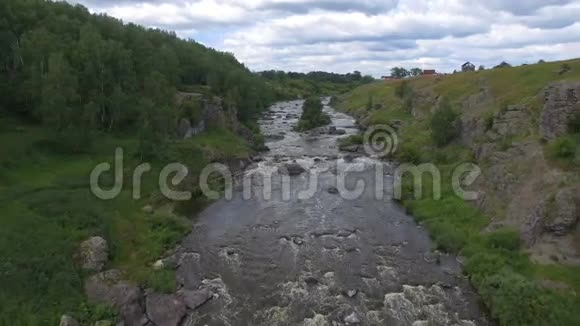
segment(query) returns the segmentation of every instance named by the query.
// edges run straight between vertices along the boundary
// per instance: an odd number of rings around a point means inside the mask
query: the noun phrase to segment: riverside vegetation
[[[264,145],[256,123],[256,115],[275,100],[295,95],[283,85],[276,88],[270,80],[251,72],[232,55],[209,48],[190,40],[179,39],[175,33],[128,24],[104,15],[92,15],[84,6],[40,0],[8,0],[0,2],[0,203],[2,210],[0,234],[0,325],[55,325],[62,313],[69,313],[84,325],[103,319],[114,319],[115,311],[88,303],[83,292],[83,280],[87,275],[73,258],[83,240],[96,235],[105,238],[109,245],[109,264],[105,267],[123,269],[129,279],[161,293],[175,290],[174,272],[152,270],[151,265],[190,231],[190,218],[208,203],[196,186],[197,175],[206,164],[213,162],[238,163],[246,160]],[[90,193],[88,177],[91,170],[101,162],[112,162],[116,147],[124,148],[125,187],[118,197],[110,201],[100,201]],[[159,171],[166,163],[181,162],[189,168],[190,176],[182,186],[194,193],[194,200],[177,205],[164,199],[157,190]],[[152,171],[145,175],[142,187],[143,199],[132,200],[131,169],[144,162],[152,164]],[[345,89],[357,85],[328,80],[325,87]],[[113,174],[104,174],[101,181],[103,187],[113,184]],[[300,93],[317,93],[309,84],[300,87]]]
[[[330,116],[323,111],[323,106],[321,101],[319,97],[309,97],[305,102],[303,106],[303,111],[300,119],[298,124],[296,128],[299,131],[305,131],[320,127],[327,125],[331,122]]]
[[[180,162],[188,166],[191,177],[186,186],[195,191],[195,176],[209,162],[247,159],[261,141],[251,132],[255,114],[274,100],[276,95],[259,76],[254,75],[231,55],[213,50],[194,42],[179,39],[172,33],[144,28],[105,16],[91,15],[85,7],[34,0],[0,2],[0,195],[1,217],[0,240],[0,285],[0,325],[56,325],[62,313],[70,313],[84,324],[111,317],[114,311],[87,303],[83,291],[83,272],[73,258],[81,241],[96,235],[104,237],[110,245],[110,266],[124,270],[132,280],[160,291],[171,289],[174,276],[167,272],[154,272],[149,265],[175,245],[191,228],[187,216],[203,207],[205,200],[199,195],[186,207],[174,207],[157,192],[157,174],[166,163]],[[124,148],[125,188],[115,200],[101,201],[90,193],[88,175],[100,162],[111,162],[116,147]],[[145,162],[151,163],[154,169],[144,179],[142,200],[134,201],[131,196],[131,168]],[[186,124],[202,125],[205,132],[186,140],[177,128],[180,121]],[[103,186],[112,183],[112,174],[101,179]],[[148,205],[155,207],[152,213],[141,209]]]
[[[578,218],[580,214],[580,131],[579,127],[580,115],[580,60],[565,61],[517,67],[501,67],[491,70],[439,76],[429,76],[389,82],[378,82],[361,87],[337,99],[340,108],[358,117],[363,126],[386,124],[398,128],[399,148],[394,157],[398,162],[435,163],[443,174],[442,200],[429,199],[430,181],[426,178],[423,198],[414,198],[411,187],[404,185],[403,205],[428,229],[440,249],[459,254],[465,259],[465,272],[500,325],[580,325],[579,299],[580,287],[578,256],[580,241]],[[476,202],[466,202],[453,195],[450,176],[452,169],[465,161],[479,164],[484,173],[472,187],[481,194]],[[362,143],[362,137],[351,137],[343,145]]]

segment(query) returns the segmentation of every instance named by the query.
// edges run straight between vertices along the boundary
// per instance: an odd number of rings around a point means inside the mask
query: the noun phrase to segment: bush
[[[453,110],[451,106],[448,102],[444,101],[441,105],[440,109],[435,112],[433,116],[431,121],[432,137],[434,142],[437,146],[442,147],[449,144],[452,140],[459,136],[460,131],[457,124],[457,119],[459,115]]]
[[[352,135],[348,137],[344,138],[338,140],[340,150],[354,145],[362,145],[364,141],[364,139],[363,135],[357,135]]]
[[[403,143],[400,147],[397,153],[397,157],[401,162],[417,164],[421,163],[421,151],[419,147],[412,144]]]
[[[409,95],[411,92],[412,94],[412,89],[408,81],[404,80],[396,87],[395,92],[396,96],[402,99]]]
[[[504,61],[502,62],[498,65],[494,67],[494,69],[501,68],[508,68],[512,67],[512,65]]]
[[[319,97],[309,97],[305,102],[303,108],[303,112],[301,118],[297,127],[297,130],[302,131],[308,130],[323,126],[329,124],[331,121],[330,117],[325,113],[323,111],[323,107]]]
[[[552,155],[556,158],[565,159],[571,159],[575,157],[576,153],[577,143],[575,139],[570,136],[566,136],[568,137],[563,137],[556,140],[551,146],[551,151]]]
[[[571,300],[566,300],[560,296],[543,288],[535,282],[521,275],[506,269],[503,269],[498,273],[484,280],[479,287],[480,293],[491,309],[492,316],[500,321],[501,325],[519,326],[538,325],[577,325],[571,316],[574,312],[574,302]]]
[[[486,237],[486,241],[489,248],[496,249],[502,249],[515,252],[519,250],[521,246],[521,241],[519,233],[517,231],[509,229],[504,229],[488,234]]]
[[[570,133],[580,133],[580,111],[578,112],[577,112],[571,120],[568,125]]]

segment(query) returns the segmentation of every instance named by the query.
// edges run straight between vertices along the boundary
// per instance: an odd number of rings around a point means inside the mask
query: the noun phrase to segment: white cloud
[[[378,76],[385,74],[393,65],[414,66],[450,71],[466,60],[489,66],[504,60],[516,64],[536,61],[540,58],[548,60],[575,57],[580,51],[580,0],[533,0],[517,1],[491,0],[484,2],[477,0],[255,0],[123,0],[119,1],[99,0],[74,0],[88,5],[92,11],[104,12],[124,20],[146,25],[176,30],[179,35],[199,37],[211,46],[232,52],[253,70],[275,69],[307,71],[312,70],[325,70],[343,72],[358,70]]]

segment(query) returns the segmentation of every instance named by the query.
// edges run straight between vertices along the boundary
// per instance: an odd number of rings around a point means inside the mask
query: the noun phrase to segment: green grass
[[[423,198],[414,199],[411,178],[407,176],[403,178],[403,204],[429,231],[438,249],[458,254],[466,259],[465,271],[489,308],[493,317],[503,325],[580,325],[579,299],[576,294],[580,289],[579,268],[556,265],[534,266],[522,249],[518,232],[506,228],[492,233],[482,232],[491,220],[474,205],[457,197],[451,189],[451,171],[459,163],[476,161],[471,150],[454,141],[440,148],[436,146],[429,122],[432,116],[432,109],[441,97],[450,102],[453,108],[462,114],[481,117],[491,128],[490,121],[494,113],[512,104],[525,104],[530,105],[536,121],[543,99],[541,90],[553,81],[580,81],[580,60],[567,61],[572,69],[563,75],[558,74],[563,62],[559,62],[442,76],[438,78],[412,78],[408,82],[413,94],[420,94],[422,102],[414,101],[415,116],[411,116],[402,98],[395,94],[401,90],[401,82],[378,82],[360,87],[341,97],[338,108],[355,115],[368,125],[389,124],[396,120],[402,120],[402,128],[398,131],[399,145],[396,157],[400,162],[423,163],[435,163],[442,173],[442,198],[438,201],[431,196],[431,180],[427,178],[423,186]],[[554,166],[575,169],[576,159],[572,153],[579,143],[576,136],[570,136],[546,146],[546,155]],[[477,108],[477,112],[463,112],[461,103],[471,95],[479,93],[483,88],[487,88],[492,96],[488,106]],[[550,289],[541,286],[541,279],[548,279],[565,283],[575,292]],[[384,108],[377,110],[368,110],[367,102],[370,97]],[[506,149],[514,139],[504,140]]]
[[[0,201],[2,226],[0,230],[0,285],[0,325],[56,325],[61,314],[70,313],[88,325],[110,313],[106,308],[89,306],[85,301],[83,290],[84,273],[72,259],[79,244],[90,236],[99,235],[108,240],[111,254],[109,268],[121,268],[135,281],[162,292],[168,292],[176,287],[173,272],[154,272],[150,266],[168,250],[173,248],[190,230],[191,220],[171,213],[172,204],[160,196],[157,190],[157,174],[165,163],[180,162],[188,166],[194,176],[210,161],[246,158],[250,155],[249,145],[229,131],[214,131],[183,142],[171,142],[159,150],[161,159],[151,162],[153,169],[144,176],[141,200],[132,200],[132,168],[140,164],[137,152],[138,140],[126,136],[112,137],[101,134],[88,154],[65,154],[46,143],[56,136],[44,129],[4,118],[0,120],[0,126],[12,126],[0,130]],[[125,188],[118,197],[109,201],[98,200],[89,190],[89,173],[99,162],[113,162],[116,146],[125,148],[124,173]],[[189,218],[208,202],[194,191],[194,200],[187,202]],[[142,207],[148,204],[169,208],[157,210],[154,214],[143,213]],[[112,176],[104,173],[101,184],[111,183]],[[193,183],[185,187],[196,189]]]

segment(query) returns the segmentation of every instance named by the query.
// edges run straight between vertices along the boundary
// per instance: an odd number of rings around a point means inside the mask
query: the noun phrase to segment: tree
[[[453,109],[447,100],[442,100],[440,107],[433,115],[431,121],[432,138],[437,146],[442,147],[448,144],[459,135],[460,130],[459,129],[457,123],[458,114]]]
[[[485,66],[481,65],[480,65],[478,69],[478,71],[484,71],[485,70]]]
[[[77,93],[77,82],[76,75],[65,58],[61,53],[55,53],[50,55],[48,62],[48,71],[43,78],[42,97],[42,121],[58,130],[61,130],[73,123],[73,116],[79,104],[79,97]]]
[[[418,76],[422,75],[423,71],[422,69],[418,68],[412,68],[410,71],[410,75],[415,77]]]
[[[494,67],[494,69],[497,68],[508,68],[512,67],[512,65],[504,61],[502,62],[498,65]]]
[[[391,69],[391,76],[395,78],[404,78],[409,76],[410,74],[410,73],[407,69],[400,67],[395,67]]]
[[[305,102],[303,106],[303,112],[298,125],[297,129],[301,131],[308,130],[322,126],[331,123],[330,118],[327,114],[323,112],[323,106],[321,102],[319,97],[309,97]]]
[[[368,112],[369,111],[373,109],[373,96],[371,95],[369,95],[367,102],[366,108]]]

